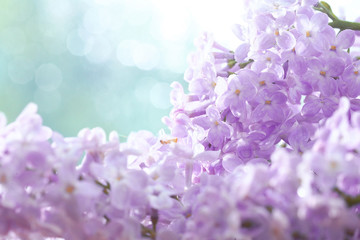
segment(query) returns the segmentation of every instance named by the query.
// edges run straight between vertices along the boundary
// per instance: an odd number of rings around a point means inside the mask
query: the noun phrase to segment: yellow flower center
[[[156,173],[155,174],[152,178],[153,180],[157,180],[160,176]]]
[[[311,35],[310,31],[306,31],[306,37],[311,37]]]
[[[335,51],[336,50],[336,46],[332,45],[330,48],[330,50],[331,50]]]
[[[354,74],[357,75],[359,74],[359,71],[355,70],[357,71],[354,71]]]
[[[7,182],[7,178],[5,174],[2,174],[0,178],[0,183],[1,183],[5,184]]]
[[[267,100],[266,99],[265,104],[270,105],[271,104],[271,100]]]
[[[236,95],[239,95],[241,91],[238,89],[236,89],[235,92]]]
[[[71,194],[75,191],[75,187],[71,184],[68,184],[66,187],[65,191],[69,194]]]
[[[263,80],[264,81],[260,81],[259,84],[261,86],[265,85],[265,81]]]
[[[325,76],[326,74],[326,72],[324,71],[320,71],[320,75]]]
[[[172,142],[177,143],[177,140],[179,139],[175,138],[174,139],[166,140],[160,140],[160,143],[164,145],[166,144],[170,144]]]
[[[336,170],[338,167],[338,163],[335,161],[331,161],[330,163],[330,167],[332,170]]]
[[[220,122],[216,121],[214,123],[216,126],[220,124],[218,123]]]
[[[118,174],[116,178],[117,181],[121,181],[123,178],[124,177],[120,174]]]
[[[279,36],[280,34],[279,35],[279,30],[275,30],[274,34],[276,35],[274,36]]]

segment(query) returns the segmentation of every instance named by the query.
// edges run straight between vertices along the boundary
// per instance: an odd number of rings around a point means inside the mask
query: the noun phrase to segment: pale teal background
[[[131,0],[105,1],[85,0],[81,1],[69,0],[0,0],[0,111],[4,112],[12,122],[29,101],[37,103],[45,124],[66,136],[74,136],[82,127],[102,126],[106,131],[115,130],[125,136],[131,131],[145,129],[156,132],[164,126],[159,119],[170,112],[169,94],[171,81],[183,81],[183,73],[186,68],[186,55],[194,49],[192,42],[196,32],[195,27],[189,22],[179,30],[181,35],[177,36],[176,29],[163,24],[164,19],[155,5],[148,1]],[[169,37],[164,33],[169,31]]]

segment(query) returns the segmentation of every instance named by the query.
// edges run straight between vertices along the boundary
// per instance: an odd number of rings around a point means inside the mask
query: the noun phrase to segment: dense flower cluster
[[[233,52],[215,42],[210,34],[203,34],[196,42],[198,50],[189,57],[190,66],[184,75],[189,87],[189,93],[185,93],[180,83],[173,83],[171,97],[173,108],[169,117],[162,118],[172,133],[160,132],[158,137],[146,131],[132,133],[125,142],[120,142],[115,132],[110,133],[109,139],[101,128],[83,129],[75,138],[66,138],[44,126],[34,104],[29,104],[13,123],[7,124],[4,114],[0,116],[0,235],[8,239],[46,239],[50,238],[99,240],[146,239],[169,240],[317,239],[360,239],[360,102],[357,98],[360,93],[359,59],[350,51],[357,34],[345,26],[338,33],[332,26],[340,22],[325,2],[286,0],[280,1],[264,0],[248,9],[248,26],[236,25],[234,31],[241,41]],[[334,21],[329,24],[329,17]]]

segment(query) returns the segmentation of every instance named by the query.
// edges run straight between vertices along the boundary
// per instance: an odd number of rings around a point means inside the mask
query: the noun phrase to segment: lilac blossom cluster
[[[289,0],[276,1],[264,0],[248,9],[248,26],[235,25],[234,31],[240,40],[237,48],[232,51],[215,42],[210,34],[203,34],[196,42],[198,50],[189,57],[190,66],[184,75],[190,90],[185,94],[181,83],[172,83],[171,101],[174,106],[169,117],[162,118],[172,133],[160,132],[158,136],[144,130],[130,134],[126,142],[120,142],[116,132],[110,133],[108,139],[102,128],[84,129],[75,138],[65,138],[42,124],[36,105],[30,103],[13,123],[7,124],[4,114],[0,116],[0,235],[7,239],[74,239],[101,240],[146,239],[169,240],[318,239],[360,239],[360,103],[358,97],[360,90],[359,60],[350,50],[356,38],[354,24],[339,20],[325,2]]]

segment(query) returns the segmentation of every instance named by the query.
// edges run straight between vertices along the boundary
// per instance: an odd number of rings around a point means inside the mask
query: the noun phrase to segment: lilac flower
[[[228,86],[228,90],[221,95],[217,100],[217,105],[222,109],[230,107],[232,113],[236,116],[241,116],[244,120],[246,117],[246,101],[251,100],[254,96],[256,92],[255,86],[253,84],[258,76],[251,70],[242,70],[236,75],[230,77]]]
[[[190,204],[191,213],[186,225],[186,233],[183,239],[199,239],[203,238],[208,239],[230,239],[236,237],[236,232],[238,227],[238,223],[237,221],[239,218],[234,210],[234,202],[226,194],[226,190],[221,188],[221,179],[217,179],[213,176],[208,176],[206,180],[205,175],[202,179],[201,184],[202,188],[198,189],[201,193],[198,193],[195,204],[186,201],[190,196],[184,196],[184,200],[186,205]],[[217,201],[216,205],[212,204]],[[217,184],[213,183],[217,182]]]
[[[339,199],[333,198],[326,196],[312,196],[305,199],[300,207],[298,212],[299,218],[305,220],[303,221],[308,221],[308,227],[306,233],[306,235],[312,238],[337,239],[341,239],[345,238],[345,233],[343,229],[347,227],[351,228],[355,228],[359,221],[356,217],[351,215],[345,209],[344,203]]]
[[[326,14],[317,12],[311,18],[306,15],[299,15],[294,25],[301,35],[297,40],[297,43],[295,48],[297,53],[301,55],[309,56],[313,55],[318,56],[320,52],[330,49],[330,44],[329,37],[333,34],[334,30],[328,25],[328,18]]]
[[[315,90],[319,90],[324,96],[329,96],[334,95],[338,88],[337,85],[336,78],[340,76],[343,73],[345,66],[344,62],[339,58],[335,57],[329,57],[331,58],[311,59],[309,66],[309,70],[305,77],[312,85]]]
[[[357,97],[360,93],[360,77],[359,70],[358,61],[347,67],[342,75],[342,79],[344,82],[344,93],[350,97]]]
[[[282,58],[287,61],[288,61],[288,72],[290,72],[290,71],[299,76],[301,76],[305,74],[308,68],[308,65],[305,58],[306,57],[300,56],[296,53],[295,49],[290,50],[292,51],[286,51],[282,53]]]
[[[106,135],[104,130],[100,128],[96,128],[92,129],[83,129],[79,132],[78,136],[79,136],[80,143],[84,149],[88,151],[84,158],[80,166],[79,167],[84,174],[89,173],[90,169],[90,166],[93,162],[98,163],[102,163],[104,159],[104,152],[109,150],[119,148],[119,142],[117,134],[113,132],[110,136],[111,141],[109,142],[106,141]]]
[[[223,144],[225,139],[230,138],[233,130],[231,126],[229,125],[221,119],[221,116],[219,111],[215,106],[211,105],[206,110],[206,116],[202,117],[199,117],[194,119],[194,123],[199,125],[206,129],[209,129],[208,136],[207,140],[208,140],[211,145],[217,148],[221,147]]]
[[[205,171],[209,168],[209,164],[213,163],[219,156],[220,151],[205,151],[203,144],[196,143],[189,146],[188,144],[176,144],[172,151],[174,155],[170,159],[176,158],[180,165],[184,170],[184,179],[183,186],[189,188],[196,179]]]
[[[264,53],[259,53],[253,56],[255,60],[255,62],[251,65],[251,69],[256,72],[260,72],[264,71],[271,72],[277,75],[280,79],[283,78],[284,74],[284,70],[281,64],[282,64],[281,59],[278,54],[275,53],[271,51],[268,51]]]
[[[152,186],[148,186],[147,190],[149,199],[150,205],[152,208],[160,210],[161,209],[166,209],[172,207],[173,203],[173,199],[169,198],[172,194],[172,192],[171,192],[164,187],[160,185],[154,185]]]
[[[263,0],[261,4],[252,2],[247,16],[251,26],[236,26],[237,35],[241,40],[234,51],[222,46],[209,34],[203,34],[196,42],[198,50],[189,57],[189,67],[184,77],[189,84],[190,93],[186,94],[180,83],[174,83],[171,95],[172,110],[169,116],[163,118],[171,133],[162,130],[156,135],[147,131],[131,132],[126,141],[121,143],[116,132],[111,132],[108,139],[102,128],[82,129],[77,137],[66,138],[44,126],[35,104],[29,104],[14,122],[7,124],[5,116],[0,114],[0,237],[20,239],[156,239],[208,239],[212,240],[259,239],[358,239],[360,235],[360,222],[358,214],[360,203],[360,160],[358,150],[360,146],[360,110],[358,68],[357,54],[344,51],[354,45],[354,31],[344,30],[335,36],[334,28],[329,26],[327,15],[314,11],[315,0],[298,1],[292,0],[277,1]],[[315,8],[327,7],[325,2]],[[330,15],[335,23],[338,19]]]
[[[339,33],[335,38],[335,32],[334,34],[330,39],[330,53],[336,56],[341,57],[347,62],[351,63],[351,59],[350,57],[344,50],[348,49],[354,44],[355,40],[355,35],[354,31],[347,29],[346,30],[339,32]]]
[[[289,50],[295,47],[296,41],[294,36],[288,29],[293,23],[295,19],[294,13],[287,11],[285,15],[275,20],[270,16],[266,15],[260,15],[255,18],[255,22],[257,27],[260,31],[264,31],[264,32],[256,36],[255,43],[255,49],[260,50],[265,50],[273,47],[276,45],[284,50]]]
[[[110,196],[111,204],[115,207],[119,209],[126,209],[132,207],[136,207],[145,203],[146,201],[146,194],[142,191],[147,185],[148,178],[146,174],[142,171],[136,170],[127,170],[127,159],[120,153],[116,152],[112,152],[104,159],[105,163],[105,167],[94,163],[91,166],[93,175],[98,177],[100,181],[102,181],[105,186],[106,182],[110,184],[111,188]]]
[[[224,155],[222,161],[222,165],[226,171],[231,172],[233,172],[234,169],[240,165],[244,164],[244,163],[236,154],[232,153],[228,153]]]
[[[256,86],[258,90],[268,89],[271,90],[280,90],[281,88],[281,84],[284,84],[280,81],[279,81],[276,75],[270,72],[261,72],[258,78],[257,78],[255,86]]]
[[[301,111],[304,116],[310,119],[314,117],[321,111],[322,114],[326,117],[328,117],[332,115],[332,114],[335,110],[337,106],[336,98],[334,97],[325,97],[323,96],[317,97],[313,95],[309,95],[305,100],[305,103]]]
[[[248,55],[248,53],[250,49],[250,44],[246,43],[244,43],[240,45],[236,48],[234,55],[234,58],[237,63],[239,63],[244,62]]]
[[[298,124],[294,126],[292,131],[290,131],[288,138],[288,142],[294,150],[296,150],[300,152],[303,152],[308,149],[312,146],[311,137],[312,137],[314,133],[314,129],[312,125],[304,123],[300,124]]]
[[[280,122],[284,120],[286,116],[286,102],[287,98],[286,97],[283,93],[279,92],[273,92],[265,90],[261,91],[260,91],[255,99],[253,104],[256,103],[256,106],[253,111],[251,115],[251,118],[255,121],[265,121],[267,116],[270,120],[272,120],[278,122]]]
[[[282,16],[286,14],[286,10],[289,9],[290,9],[298,2],[295,0],[269,0],[262,0],[261,3],[256,3],[255,6],[255,10],[257,14],[269,13],[276,17]]]
[[[205,63],[202,67],[200,73],[199,71],[198,76],[189,83],[189,91],[195,94],[200,95],[208,95],[211,90],[215,88],[216,84],[216,73],[215,66],[210,63]]]

